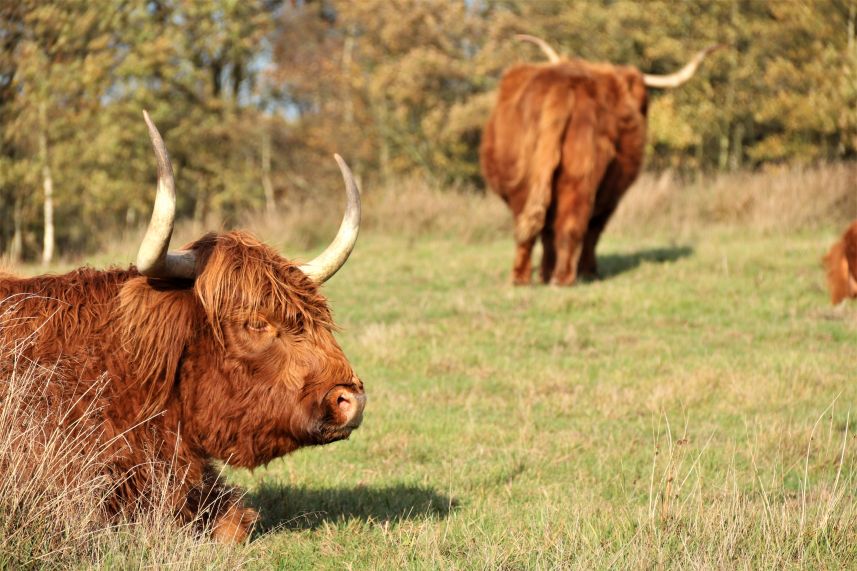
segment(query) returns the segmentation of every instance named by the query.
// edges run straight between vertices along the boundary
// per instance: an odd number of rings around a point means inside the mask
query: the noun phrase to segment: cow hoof
[[[555,287],[568,287],[573,285],[575,281],[574,277],[558,278],[555,277],[550,280],[549,285]]]
[[[217,518],[212,530],[212,538],[219,543],[230,544],[235,544],[242,543],[246,540],[258,518],[258,513],[254,510],[237,506],[231,506],[224,514]]]

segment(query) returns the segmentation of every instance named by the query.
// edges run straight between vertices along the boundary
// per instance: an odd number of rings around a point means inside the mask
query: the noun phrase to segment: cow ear
[[[145,418],[160,411],[166,403],[175,384],[180,358],[193,339],[199,321],[204,318],[198,308],[191,289],[155,289],[145,277],[128,280],[122,288],[120,295],[119,329],[122,341],[122,348],[127,354],[129,373],[128,379],[141,379],[146,399],[141,409],[140,416]]]

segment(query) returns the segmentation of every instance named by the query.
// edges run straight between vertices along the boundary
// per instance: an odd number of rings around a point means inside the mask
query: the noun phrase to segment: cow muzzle
[[[363,416],[366,400],[365,394],[362,390],[358,390],[347,387],[337,387],[329,399],[334,402],[341,428],[352,430],[360,426]]]
[[[359,427],[362,421],[366,400],[362,382],[355,377],[348,383],[335,386],[326,393],[323,399],[323,416],[318,428],[317,439],[323,443],[331,442],[348,438],[353,430]]]

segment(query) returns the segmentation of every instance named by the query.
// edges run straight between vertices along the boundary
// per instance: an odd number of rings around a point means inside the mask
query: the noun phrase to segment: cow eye
[[[268,330],[269,324],[265,321],[261,319],[255,318],[249,320],[246,325],[247,329],[251,331],[258,332],[263,332]]]

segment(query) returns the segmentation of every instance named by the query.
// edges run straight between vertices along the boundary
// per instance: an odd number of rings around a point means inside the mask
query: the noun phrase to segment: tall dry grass
[[[416,176],[402,179],[377,188],[364,188],[362,194],[362,210],[361,233],[405,237],[414,241],[429,237],[448,237],[472,243],[503,236],[511,226],[511,217],[505,205],[494,195],[488,195],[463,187],[443,187],[424,178]],[[267,239],[284,242],[298,248],[312,248],[328,242],[335,233],[342,215],[343,199],[340,189],[329,189],[323,193],[299,203],[286,205],[278,215],[273,217],[250,214],[242,222],[242,227],[250,229]]]
[[[763,233],[785,233],[844,227],[857,216],[857,163],[841,163],[815,166],[794,166],[700,176],[695,179],[681,177],[671,171],[643,174],[628,191],[611,221],[608,232],[621,235],[662,234],[683,238],[714,228],[731,228]],[[443,188],[423,178],[411,177],[377,188],[364,190],[362,232],[407,237],[413,241],[428,237],[450,237],[470,243],[510,236],[512,224],[509,210],[494,193],[465,188]],[[267,238],[306,248],[319,245],[330,239],[338,226],[342,197],[331,190],[301,203],[289,205],[274,219],[249,214],[242,222],[242,227],[250,228]]]
[[[695,179],[681,177],[671,171],[644,174],[630,188],[610,222],[607,234],[620,236],[659,235],[681,240],[715,229],[737,229],[766,234],[843,228],[857,216],[857,164],[841,163],[809,167],[796,166],[700,176]],[[472,243],[511,238],[512,218],[507,206],[492,192],[466,187],[444,187],[423,177],[413,176],[381,186],[364,188],[361,233],[384,236],[405,237],[411,241],[440,237]],[[335,233],[342,215],[343,199],[340,188],[323,188],[313,195],[282,204],[275,216],[249,211],[232,226],[213,219],[201,223],[178,220],[172,242],[174,247],[191,242],[206,232],[224,230],[230,227],[247,229],[289,255],[318,248],[328,243]],[[68,258],[59,263],[60,268],[78,266],[84,259],[97,266],[115,264],[124,267],[133,260],[145,228],[141,227],[118,236],[104,236],[104,250],[93,256]],[[30,274],[41,268],[28,267]]]
[[[840,163],[812,167],[796,166],[773,168],[757,172],[745,171],[704,176],[691,180],[679,177],[671,171],[644,174],[629,190],[610,223],[610,231],[635,233],[644,232],[668,233],[680,237],[685,237],[713,227],[743,228],[765,233],[796,232],[832,227],[844,227],[857,216],[857,163]]]
[[[809,432],[805,449],[796,464],[784,465],[780,459],[772,459],[763,441],[772,436],[769,427],[747,427],[747,443],[738,444],[721,477],[713,478],[705,466],[708,446],[716,437],[712,433],[704,443],[690,443],[685,425],[683,434],[675,434],[666,417],[659,421],[654,434],[647,510],[637,515],[638,530],[617,558],[632,561],[634,567],[647,567],[653,564],[697,568],[798,568],[854,565],[851,530],[857,525],[857,505],[852,501],[857,467],[849,431],[850,413],[842,427],[827,422],[836,403],[835,399],[819,416]],[[832,467],[832,474],[817,475],[813,469],[822,456]],[[780,455],[791,443],[784,441],[774,445]],[[797,482],[789,481],[797,471]]]
[[[61,363],[36,363],[25,358],[23,348],[30,340],[20,339],[13,343],[0,344],[0,507],[0,568],[127,568],[166,567],[182,569],[233,568],[245,562],[249,553],[246,548],[228,549],[210,543],[193,531],[194,523],[181,527],[174,521],[166,483],[144,501],[149,508],[131,519],[107,517],[104,501],[118,483],[108,476],[109,444],[101,436],[97,404],[82,404],[83,400],[96,403],[103,383],[92,383],[86,398],[73,402],[63,399],[62,384],[77,382],[64,372]],[[0,303],[0,332],[14,317],[15,299],[8,299]]]

